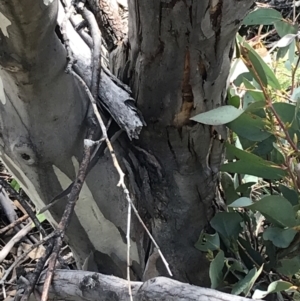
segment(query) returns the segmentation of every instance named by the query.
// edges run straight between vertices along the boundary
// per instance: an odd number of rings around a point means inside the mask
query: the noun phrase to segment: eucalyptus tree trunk
[[[170,265],[175,279],[199,285],[209,285],[207,260],[194,246],[202,230],[207,227],[218,203],[217,184],[219,167],[222,161],[226,132],[223,127],[210,127],[190,121],[190,117],[225,104],[227,80],[233,51],[233,41],[241,21],[254,2],[245,0],[192,1],[170,0],[129,0],[128,6],[129,18],[128,32],[120,27],[113,27],[121,21],[119,10],[127,11],[115,1],[90,1],[89,5],[97,17],[110,52],[110,72],[103,65],[98,99],[105,111],[103,115],[108,121],[110,114],[114,121],[109,130],[110,135],[132,196],[142,218],[153,235]],[[39,209],[47,204],[74,180],[82,156],[83,144],[87,128],[86,117],[89,103],[83,87],[77,79],[64,71],[67,63],[65,48],[58,33],[57,18],[59,7],[59,0],[12,0],[0,2],[0,65],[0,108],[1,158]],[[67,231],[67,238],[76,258],[78,267],[126,278],[126,234],[127,204],[123,191],[116,186],[119,180],[108,151],[103,151],[98,161],[88,175]],[[160,275],[167,275],[166,270],[150,240],[137,219],[133,218],[131,229],[131,263],[132,279],[145,280]],[[73,68],[89,85],[91,79],[91,50],[68,22],[67,33],[75,60]],[[54,227],[60,219],[66,202],[66,195],[47,214]],[[101,17],[109,13],[117,21],[110,24],[101,24]],[[60,10],[59,24],[63,23],[63,10]],[[109,37],[109,32],[118,33]],[[110,73],[114,73],[123,83]],[[119,129],[125,130],[120,134]]]

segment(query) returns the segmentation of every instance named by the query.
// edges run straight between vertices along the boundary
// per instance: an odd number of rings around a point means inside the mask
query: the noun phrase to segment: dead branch
[[[88,3],[92,11],[96,17],[98,24],[106,42],[107,46],[110,51],[116,47],[120,41],[122,41],[126,37],[127,33],[127,27],[123,25],[122,19],[119,13],[118,5],[116,1],[106,0],[87,0]]]
[[[68,202],[67,203],[63,214],[60,222],[57,229],[61,234],[54,240],[53,252],[50,257],[48,269],[45,280],[44,287],[41,298],[41,301],[47,301],[48,297],[48,292],[51,282],[55,268],[56,261],[61,247],[65,231],[69,223],[71,217],[73,213],[76,202],[78,198],[86,177],[87,173],[88,164],[90,160],[92,152],[92,146],[89,142],[94,134],[94,129],[90,129],[88,135],[89,139],[84,141],[84,147],[83,158],[79,168],[77,176],[68,198]]]
[[[49,300],[65,300],[80,301],[84,300],[95,301],[113,300],[118,301],[124,301],[129,299],[128,289],[126,280],[117,277],[105,275],[97,273],[83,271],[61,270],[56,270],[54,274],[53,281],[49,293]],[[157,300],[180,301],[243,301],[248,301],[252,299],[232,295],[210,289],[195,286],[180,282],[164,277],[157,277],[144,282],[131,282],[131,287],[134,301],[153,301]],[[41,293],[44,276],[42,277],[41,284],[36,285],[38,290]]]
[[[24,227],[24,228],[14,235],[0,252],[0,263],[4,260],[16,243],[20,241],[23,238],[32,230],[32,227],[31,222]]]
[[[29,218],[28,214],[26,214],[24,215],[8,225],[0,229],[0,234],[2,234],[13,228],[18,225],[24,221]]]
[[[41,224],[33,211],[24,198],[19,195],[5,180],[0,178],[0,185],[6,189],[10,194],[12,197],[16,198],[23,207],[37,228],[38,230],[43,236],[44,237],[46,236],[46,232],[43,228]]]
[[[4,212],[10,223],[12,223],[17,219],[17,215],[14,209],[14,206],[3,187],[2,183],[6,182],[5,180],[1,179],[0,180],[0,204]],[[13,189],[11,186],[10,187]]]
[[[99,105],[103,106],[109,113],[121,129],[125,130],[130,140],[133,139],[138,139],[141,130],[146,124],[140,111],[136,108],[134,99],[132,97],[130,88],[123,83],[102,65],[99,92],[99,98],[100,100]],[[76,62],[73,66],[75,72],[90,86],[92,76],[91,67],[91,52],[89,48],[76,31],[70,22],[67,22],[66,29],[66,34],[69,40],[71,41],[70,46],[72,53]],[[65,15],[63,7],[60,3],[59,9],[58,24],[62,25]]]

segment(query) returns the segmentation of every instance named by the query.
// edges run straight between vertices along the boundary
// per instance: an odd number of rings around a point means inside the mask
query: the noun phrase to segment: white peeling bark
[[[64,72],[67,63],[65,49],[55,32],[59,2],[54,0],[47,7],[42,0],[0,1],[0,13],[9,21],[1,24],[0,39],[0,76],[1,80],[0,91],[1,100],[0,107],[0,152],[3,161],[39,209],[48,203],[66,187],[66,180],[74,180],[76,173],[76,163],[81,159],[86,126],[85,119],[89,102],[84,91],[73,76]],[[87,177],[85,191],[80,196],[76,210],[67,232],[67,237],[80,268],[91,253],[95,253],[91,265],[105,273],[126,277],[126,244],[124,239],[126,231],[126,203],[121,190],[117,189],[118,176],[112,165],[109,154],[105,153]],[[100,98],[106,102],[106,106],[117,122],[127,133],[129,137],[136,138],[143,125],[138,112],[129,104],[132,100],[129,90],[108,72],[103,72],[100,90]],[[84,79],[90,82],[90,51],[73,30],[70,40],[77,59],[77,68]],[[54,227],[59,220],[64,209],[66,198],[62,198],[50,211],[47,217]],[[132,258],[133,266],[139,266],[138,247],[133,235],[132,248]],[[116,131],[116,125],[112,125],[112,131]],[[124,117],[118,113],[123,110]]]

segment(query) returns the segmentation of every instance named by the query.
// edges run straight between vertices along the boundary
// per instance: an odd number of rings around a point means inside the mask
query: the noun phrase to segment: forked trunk
[[[254,2],[247,0],[187,1],[177,0],[167,1],[129,0],[129,27],[128,40],[111,53],[111,70],[126,84],[132,88],[133,97],[147,124],[143,129],[138,140],[130,141],[125,133],[119,136],[112,134],[119,129],[114,123],[110,129],[116,153],[127,176],[127,180],[135,203],[143,219],[157,241],[169,263],[175,279],[195,284],[208,285],[208,263],[203,254],[194,248],[194,244],[214,213],[214,204],[219,200],[216,193],[217,175],[222,158],[226,133],[223,127],[214,128],[192,122],[189,118],[197,114],[225,104],[227,79],[233,52],[233,40],[241,21]],[[81,159],[83,142],[87,125],[85,121],[88,101],[83,88],[73,76],[64,72],[66,65],[66,52],[55,31],[59,1],[25,0],[0,1],[0,16],[1,22],[0,69],[0,123],[2,159],[37,206],[41,208],[70,184],[75,177],[78,163]],[[112,164],[109,154],[106,150],[88,176],[67,232],[68,241],[74,252],[78,265],[126,278],[126,238],[127,204],[122,190],[117,187],[118,176]],[[131,258],[132,262],[132,279],[145,280],[158,275],[167,275],[166,270],[139,222],[134,218],[132,224]],[[120,101],[119,112],[128,118],[126,122],[135,124],[138,132],[142,126],[142,119],[132,106],[129,94],[107,72],[101,71],[100,97],[102,102]],[[90,52],[86,44],[69,27],[70,43],[77,61],[75,68],[85,80],[90,81]],[[50,210],[49,220],[54,224],[60,219],[66,201],[65,197]]]

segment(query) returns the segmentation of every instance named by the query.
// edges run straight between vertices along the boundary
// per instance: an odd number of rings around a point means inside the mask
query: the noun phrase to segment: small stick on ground
[[[29,223],[22,229],[11,238],[6,244],[0,252],[0,263],[4,260],[16,243],[20,241],[23,238],[32,230],[32,226],[31,223]]]
[[[0,230],[0,235],[4,233],[18,225],[29,218],[29,216],[30,215],[26,214],[24,215],[13,222],[6,226],[1,229]]]
[[[54,238],[50,239],[49,243],[46,249],[45,253],[39,260],[32,275],[31,275],[29,283],[21,299],[21,301],[27,301],[29,298],[34,289],[35,286],[42,272],[45,265],[53,250],[54,244]]]
[[[54,237],[57,233],[55,230],[54,232],[47,236],[37,243],[33,245],[20,256],[16,259],[14,263],[6,270],[0,281],[0,285],[3,285],[5,281],[13,269],[14,268],[19,265],[19,263],[27,257],[29,253],[40,245],[45,243],[46,242],[50,239]]]
[[[42,235],[44,237],[46,237],[46,232],[43,228],[41,224],[33,211],[24,198],[19,195],[6,181],[0,178],[0,184],[5,190],[9,192],[9,193],[13,198],[17,199],[20,204],[22,205],[26,212],[29,216],[35,225],[38,230]]]

